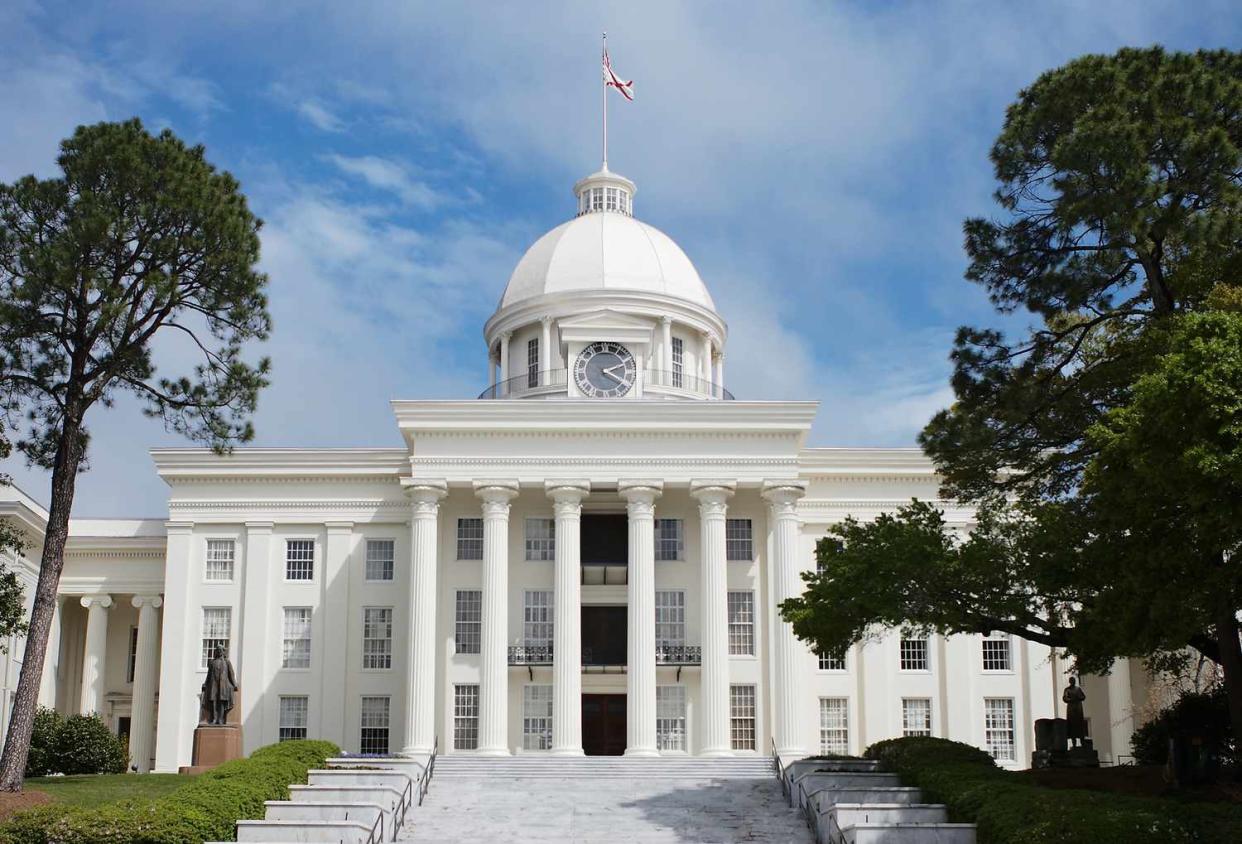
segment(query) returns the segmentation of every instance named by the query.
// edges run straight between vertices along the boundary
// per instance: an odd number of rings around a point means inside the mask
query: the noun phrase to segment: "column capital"
[[[638,515],[650,517],[654,515],[654,501],[662,494],[663,482],[659,480],[639,479],[624,479],[619,482],[618,487],[619,494],[627,501],[627,510],[631,516]]]
[[[591,489],[590,481],[585,479],[550,479],[545,481],[545,493],[556,502],[579,503],[581,499],[589,494]]]
[[[545,315],[540,318],[541,325],[549,326],[553,321],[553,317],[550,315]]]
[[[486,504],[506,504],[519,494],[519,482],[514,479],[486,479],[473,481],[473,486],[476,496]]]
[[[769,504],[775,514],[794,514],[796,502],[805,496],[807,487],[806,481],[798,479],[788,480],[770,480],[763,483],[761,495]]]
[[[499,336],[502,342],[507,343],[509,342],[512,336],[513,332],[511,331],[502,331]]]
[[[734,493],[736,486],[736,482],[732,480],[714,479],[691,480],[690,489],[690,494],[699,501],[701,511],[708,507],[715,508],[721,508],[721,513],[727,501]]]
[[[660,320],[662,325],[671,325],[673,321],[672,317],[668,315],[661,315]]]
[[[81,606],[88,609],[95,605],[105,609],[110,608],[113,604],[112,596],[105,594],[82,595],[79,600]]]
[[[412,503],[415,514],[432,515],[438,513],[439,503],[448,494],[447,483],[444,479],[425,479],[403,478],[401,482],[403,490]]]
[[[163,597],[160,595],[134,595],[131,600],[131,605],[135,608],[141,608],[148,605],[154,609],[159,609],[163,603]]]

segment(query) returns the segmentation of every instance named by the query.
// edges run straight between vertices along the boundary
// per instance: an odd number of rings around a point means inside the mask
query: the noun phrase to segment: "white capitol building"
[[[65,713],[99,712],[114,731],[127,734],[136,768],[171,772],[189,764],[207,653],[222,645],[237,667],[245,750],[295,736],[330,739],[351,753],[703,755],[858,753],[874,741],[906,734],[928,734],[976,744],[1014,767],[1029,764],[1033,720],[1057,711],[1065,672],[1042,646],[997,636],[907,637],[897,630],[838,655],[817,656],[778,618],[778,603],[802,590],[801,572],[815,567],[815,542],[847,514],[867,519],[915,498],[937,500],[939,479],[917,449],[811,448],[805,443],[819,405],[810,401],[747,401],[724,390],[727,325],[687,255],[666,235],[633,217],[634,183],[605,169],[576,184],[577,215],[540,238],[521,259],[484,330],[491,386],[476,400],[392,402],[403,448],[241,449],[226,457],[201,449],[154,449],[155,470],[169,486],[168,512],[157,518],[73,520],[42,688],[41,702]],[[1146,695],[1146,676],[1120,662],[1107,677],[1084,677],[1093,736],[1103,757],[1127,754],[1135,703]],[[0,488],[0,511],[27,530],[36,561],[47,513],[15,488]],[[1,658],[6,697],[16,688],[23,643],[18,639]],[[972,511],[944,501],[950,523],[968,530]],[[37,563],[18,559],[29,599]]]

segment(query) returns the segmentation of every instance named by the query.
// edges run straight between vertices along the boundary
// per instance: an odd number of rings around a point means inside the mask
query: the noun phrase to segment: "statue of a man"
[[[202,705],[209,710],[209,725],[225,725],[228,713],[233,709],[234,693],[238,689],[232,664],[225,656],[222,648],[216,647],[208,666],[207,675],[202,688]]]
[[[1062,698],[1066,706],[1067,737],[1070,741],[1071,746],[1079,746],[1086,738],[1086,722],[1083,704],[1086,698],[1085,692],[1078,686],[1075,677],[1070,677],[1068,687],[1064,690]]]

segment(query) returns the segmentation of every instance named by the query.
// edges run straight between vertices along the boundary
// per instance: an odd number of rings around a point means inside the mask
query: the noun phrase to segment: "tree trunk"
[[[1232,731],[1235,743],[1242,739],[1242,644],[1239,639],[1239,627],[1236,616],[1236,610],[1230,609],[1222,612],[1220,619],[1216,625],[1216,633],[1220,651],[1220,663],[1224,677],[1224,681]]]
[[[20,675],[3,752],[0,758],[0,791],[17,792],[22,788],[43,672],[48,638],[56,604],[58,587],[63,567],[69,520],[78,472],[84,449],[80,413],[66,414],[53,468],[50,505],[40,566]]]

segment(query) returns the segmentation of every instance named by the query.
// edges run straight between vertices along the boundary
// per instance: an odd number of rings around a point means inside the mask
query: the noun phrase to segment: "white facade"
[[[897,631],[823,661],[793,637],[775,609],[815,564],[814,543],[847,514],[867,519],[915,498],[938,500],[938,480],[918,450],[807,448],[816,402],[736,402],[723,387],[727,328],[691,262],[670,238],[632,218],[634,184],[604,170],[577,183],[578,216],[540,239],[522,259],[485,331],[490,387],[478,401],[393,401],[392,410],[405,447],[368,449],[240,449],[226,458],[200,449],[155,449],[156,470],[170,488],[168,514],[157,520],[74,520],[45,679],[45,700],[65,712],[99,711],[115,730],[129,730],[137,768],[171,771],[189,763],[205,649],[225,645],[237,669],[246,750],[296,735],[331,739],[350,752],[550,753],[623,752],[637,755],[858,752],[877,740],[920,731],[992,748],[1008,764],[1024,767],[1032,749],[1032,721],[1053,715],[1064,678],[1045,647],[968,635],[906,642]],[[1086,684],[1097,746],[1105,757],[1126,754],[1140,672],[1125,670]],[[37,548],[46,513],[13,489],[0,511],[21,520]],[[4,683],[15,688],[21,642],[5,656]],[[950,523],[968,530],[972,512],[944,501]],[[33,585],[32,566],[15,561]]]

